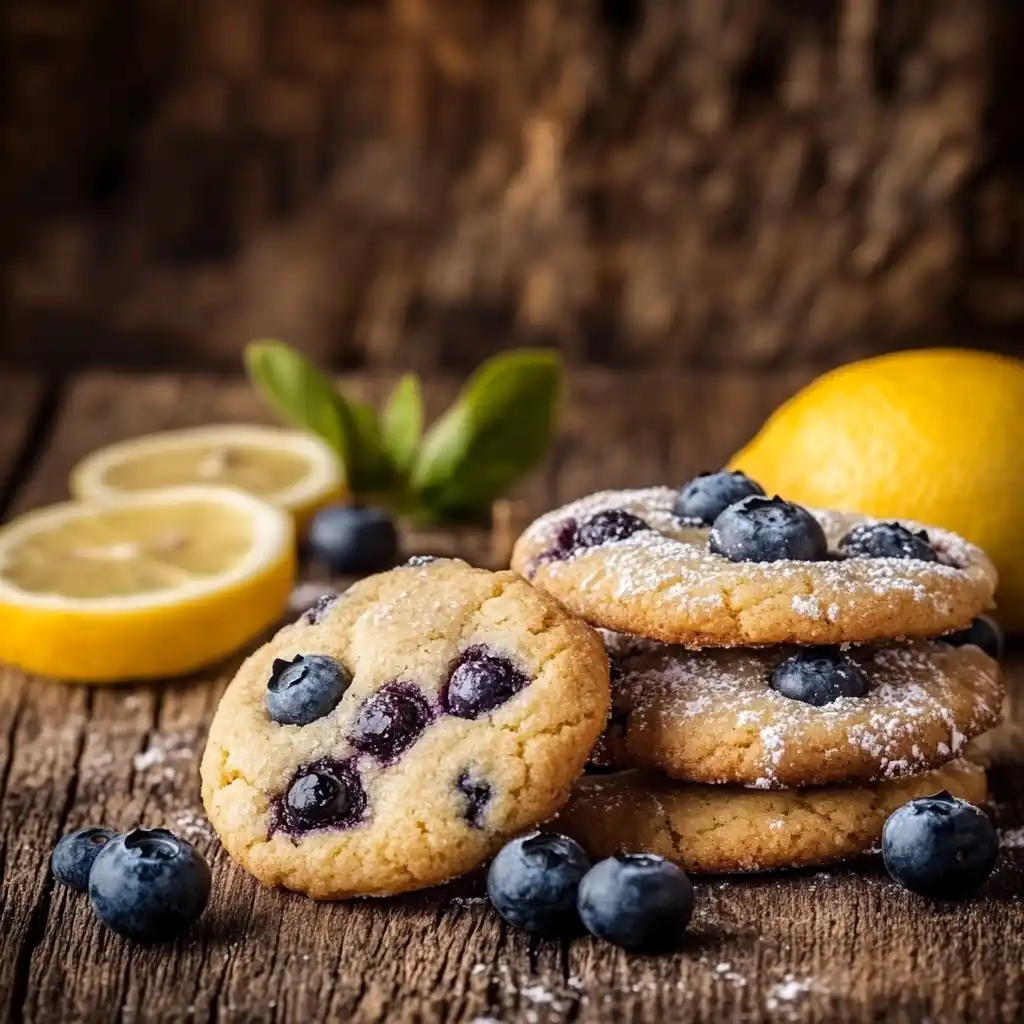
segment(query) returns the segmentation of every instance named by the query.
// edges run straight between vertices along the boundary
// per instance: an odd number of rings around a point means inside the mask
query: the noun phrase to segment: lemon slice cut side
[[[106,500],[120,496],[187,485],[236,487],[291,512],[301,524],[322,505],[342,497],[345,491],[343,471],[336,453],[321,439],[298,431],[255,425],[217,425],[145,435],[100,449],[80,461],[70,475],[71,494],[83,500]]]
[[[216,661],[238,649],[277,620],[285,606],[295,577],[294,527],[289,515],[239,490],[215,487],[183,487],[128,496],[105,502],[64,503],[29,513],[0,529],[0,658],[31,672],[72,681],[105,682],[180,675]]]

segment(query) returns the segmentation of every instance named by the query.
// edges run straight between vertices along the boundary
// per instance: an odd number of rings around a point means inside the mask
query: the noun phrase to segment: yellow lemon
[[[217,661],[251,640],[280,617],[295,577],[294,526],[288,514],[239,490],[216,487],[183,487],[100,502],[64,503],[33,511],[0,528],[0,658],[33,673],[77,682],[109,682],[180,675]]]
[[[237,487],[291,512],[300,531],[320,507],[345,495],[343,470],[337,455],[324,441],[302,432],[264,426],[227,424],[151,434],[98,449],[73,468],[69,483],[73,496],[86,500],[104,500],[130,494],[190,484]]]
[[[999,569],[998,616],[1008,630],[1024,629],[1024,361],[956,348],[896,353],[847,365],[818,378],[775,411],[752,441],[732,458],[730,465],[746,472],[769,492],[811,506],[853,510],[880,517],[903,517],[951,529],[984,548]]]

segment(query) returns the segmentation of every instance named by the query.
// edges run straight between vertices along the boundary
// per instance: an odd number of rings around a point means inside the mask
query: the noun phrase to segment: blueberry
[[[840,553],[849,557],[913,559],[921,561],[934,562],[939,559],[925,531],[912,531],[898,522],[863,524],[856,526],[839,541],[837,548]]]
[[[390,568],[396,563],[398,555],[398,536],[394,522],[384,509],[337,505],[324,508],[315,516],[309,528],[308,543],[313,556],[335,572],[343,574],[361,574],[375,572]]]
[[[735,562],[769,562],[783,560],[817,561],[827,558],[827,540],[820,524],[807,510],[776,497],[772,498],[754,495],[746,498],[726,508],[716,519],[709,535],[710,550]]]
[[[580,884],[578,896],[578,911],[584,926],[594,935],[627,949],[651,951],[670,948],[678,944],[693,912],[694,890],[689,878],[679,867],[661,857],[648,854],[627,854],[613,857],[600,862],[587,873]]]
[[[461,773],[456,783],[456,788],[465,800],[465,806],[463,812],[463,817],[472,828],[479,829],[483,828],[486,809],[492,796],[492,786],[486,781],[468,770]]]
[[[937,795],[914,800],[893,812],[885,823],[882,838],[883,859],[889,874],[901,885],[918,894],[938,899],[957,899],[969,895],[981,886],[992,872],[999,850],[997,833],[989,818],[978,808],[943,791]]]
[[[321,596],[315,602],[304,614],[304,620],[309,624],[317,625],[323,620],[327,613],[339,599],[340,595],[336,593],[329,593]]]
[[[596,513],[579,525],[575,541],[579,547],[594,547],[604,544],[623,540],[639,532],[649,529],[647,523],[639,517],[623,509],[615,508]]]
[[[99,852],[118,834],[112,830],[100,827],[85,827],[74,831],[62,837],[58,842],[51,856],[51,870],[56,879],[63,884],[78,891],[87,891],[90,870]]]
[[[93,910],[103,923],[120,934],[139,941],[159,941],[174,938],[199,918],[207,904],[211,886],[211,872],[203,856],[189,843],[166,830],[138,828],[108,842],[97,856],[89,876],[89,895]]]
[[[265,693],[265,705],[271,718],[281,724],[306,725],[326,715],[336,706],[351,683],[351,678],[343,666],[327,655],[299,655],[291,660],[275,659]]]
[[[418,739],[431,717],[431,710],[424,696],[412,685],[396,682],[386,685],[367,699],[359,710],[350,738],[351,743],[362,752],[370,754],[383,761],[393,761]]]
[[[405,563],[405,567],[420,567],[434,562],[437,560],[436,556],[423,554],[410,556]]]
[[[568,933],[578,924],[577,897],[580,882],[591,866],[589,859],[580,845],[573,840],[559,834],[535,832],[509,842],[496,856],[488,871],[487,890],[492,905],[507,922],[528,932],[549,936]]]
[[[861,667],[837,648],[829,647],[812,647],[799,651],[778,664],[772,674],[771,687],[788,698],[818,707],[826,705],[842,697],[861,697],[868,688],[868,679]]]
[[[507,658],[490,652],[483,647],[473,646],[464,651],[457,660],[442,691],[442,704],[448,712],[460,718],[473,719],[493,710],[506,702],[529,683],[528,677],[514,667]]]
[[[301,767],[295,775],[284,797],[282,812],[284,828],[294,834],[321,828],[343,828],[354,824],[361,818],[366,805],[366,795],[361,783],[353,768],[348,764],[326,758],[317,762]]]
[[[578,537],[579,525],[575,519],[570,518],[562,522],[557,529],[550,545],[533,559],[527,567],[527,576],[532,577],[540,566],[553,561],[567,560],[579,548]]]
[[[988,655],[998,660],[1002,658],[1004,647],[1004,638],[1002,630],[996,621],[989,616],[979,616],[972,621],[971,626],[966,629],[952,633],[942,639],[946,642],[956,646],[971,644],[978,646]]]
[[[752,495],[764,495],[763,488],[740,471],[721,470],[717,472],[700,474],[681,488],[673,509],[675,515],[682,519],[695,519],[706,525],[711,525],[719,515],[730,505]]]

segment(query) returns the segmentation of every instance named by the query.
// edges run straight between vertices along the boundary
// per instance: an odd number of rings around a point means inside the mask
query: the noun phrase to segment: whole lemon
[[[879,517],[902,517],[951,529],[984,548],[999,569],[998,616],[1007,631],[1024,630],[1024,361],[988,353],[955,349],[935,349],[895,353],[846,365],[816,379],[774,412],[756,436],[730,461],[772,493],[805,505],[856,511]]]

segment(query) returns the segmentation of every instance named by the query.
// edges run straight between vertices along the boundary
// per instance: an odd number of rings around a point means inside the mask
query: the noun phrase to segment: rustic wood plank
[[[1017,1020],[1024,1016],[1024,910],[1016,897],[1024,877],[1024,854],[1009,848],[984,896],[959,907],[931,906],[899,890],[869,858],[856,866],[748,880],[702,880],[693,932],[682,952],[665,958],[632,957],[587,938],[561,944],[535,941],[506,927],[481,902],[481,877],[395,900],[316,905],[298,896],[260,889],[225,857],[201,813],[196,772],[208,721],[233,663],[170,685],[93,689],[66,687],[3,670],[0,680],[0,1017],[16,1020],[231,1021],[379,1020],[444,1022],[710,1020],[846,1021]],[[573,379],[560,437],[548,463],[518,496],[533,511],[600,486],[624,486],[673,479],[722,462],[798,379],[705,374],[672,381],[595,371]],[[168,826],[194,839],[214,865],[214,901],[194,935],[163,949],[134,946],[106,932],[91,917],[85,899],[53,886],[47,871],[47,853],[62,831],[99,820],[123,828],[137,821]],[[85,377],[69,389],[50,446],[16,500],[18,508],[62,497],[69,467],[84,451],[130,433],[209,420],[264,418],[261,408],[237,379]],[[1024,821],[1018,736],[1024,725],[1024,650],[1011,657],[1013,723],[994,744],[994,809],[1000,826],[1011,831]],[[427,405],[439,409],[452,397],[454,382],[430,385]],[[360,378],[352,384],[377,397],[390,381]]]
[[[39,375],[0,369],[0,515],[5,511],[4,506],[9,496],[8,489],[21,465],[22,457],[28,454],[26,447],[30,442],[35,431],[44,427],[39,418],[45,415],[44,402],[45,383]]]

